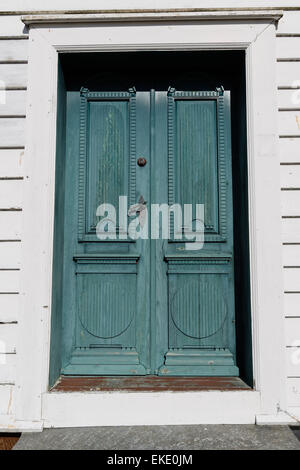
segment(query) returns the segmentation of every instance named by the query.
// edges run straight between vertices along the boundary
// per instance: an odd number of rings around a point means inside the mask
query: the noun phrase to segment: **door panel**
[[[178,99],[174,101],[175,107],[174,112],[176,121],[174,135],[175,146],[174,151],[175,175],[175,179],[174,183],[177,202],[183,204],[195,204],[201,201],[205,206],[204,214],[205,216],[206,230],[218,232],[218,183],[217,160],[217,141],[216,130],[217,126],[216,105],[216,100],[210,100]]]
[[[76,375],[133,375],[140,374],[177,375],[239,375],[235,363],[235,334],[230,128],[230,94],[220,89],[215,92],[179,92],[170,87],[167,93],[162,91],[137,92],[133,89],[119,92],[92,92],[84,88],[79,92],[70,92],[68,96],[66,170],[64,281],[63,317],[64,353],[62,373]],[[151,228],[151,204],[204,204],[205,240],[203,249],[186,249],[186,238],[178,239],[172,235],[172,217],[170,239],[150,239]],[[138,203],[142,196],[148,210],[149,236],[131,240],[126,225],[133,219],[129,216],[119,220],[117,209],[115,238],[98,239],[96,229],[99,218],[95,212],[100,203],[111,203],[118,209],[120,196],[128,196],[128,206]],[[146,158],[146,166],[137,166],[138,157]]]
[[[136,94],[134,88],[127,92],[91,92],[83,87],[80,92],[80,132],[79,189],[79,208],[78,215],[79,241],[99,241],[96,235],[96,226],[97,222],[96,209],[101,203],[108,203],[118,207],[119,195],[127,195],[131,204],[135,204],[136,190],[136,163],[135,159],[136,147]]]
[[[68,124],[69,145],[72,150],[67,152],[66,173],[66,220],[67,246],[64,267],[65,284],[69,286],[69,295],[65,296],[64,315],[66,328],[64,328],[65,346],[63,373],[85,375],[118,374],[127,375],[146,374],[150,369],[149,329],[144,328],[149,323],[149,278],[147,240],[130,240],[125,227],[119,225],[119,196],[127,196],[130,205],[137,201],[138,193],[148,197],[147,179],[144,172],[142,181],[136,169],[136,151],[149,154],[149,130],[143,127],[149,118],[149,93],[140,94],[137,101],[134,88],[125,92],[93,92],[82,88],[79,96],[70,95],[68,106]],[[104,203],[113,205],[116,210],[116,221],[101,232],[104,238],[98,239],[96,231],[98,220],[97,207]],[[136,133],[137,115],[140,123]],[[78,172],[74,163],[76,156],[78,164]],[[108,231],[115,230],[114,236]],[[79,114],[79,120],[73,117]]]
[[[184,236],[181,241],[175,236],[164,245],[164,259],[167,263],[168,321],[168,343],[163,365],[159,369],[160,375],[238,375],[238,369],[235,364],[235,326],[234,303],[233,252],[231,151],[230,140],[230,94],[219,89],[214,92],[180,92],[170,87],[168,94],[168,190],[169,204],[204,204],[204,247],[200,250],[193,250],[186,246]]]

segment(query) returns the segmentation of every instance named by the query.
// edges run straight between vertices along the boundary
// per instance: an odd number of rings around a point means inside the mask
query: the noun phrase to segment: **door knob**
[[[146,165],[147,161],[146,160],[144,157],[139,157],[141,158],[138,158],[137,162],[138,166],[142,167]]]

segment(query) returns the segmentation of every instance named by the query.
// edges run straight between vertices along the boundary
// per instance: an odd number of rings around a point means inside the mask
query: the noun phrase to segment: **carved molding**
[[[92,92],[86,88],[81,88],[80,93],[80,145],[79,168],[78,214],[78,237],[79,241],[99,241],[95,233],[91,232],[89,227],[87,227],[87,200],[86,196],[87,178],[87,163],[88,159],[87,138],[88,114],[88,101],[106,101],[123,100],[129,102],[129,147],[128,170],[128,201],[129,205],[135,204],[136,172],[136,167],[135,163],[136,157],[136,93],[135,88],[131,88],[126,92]]]

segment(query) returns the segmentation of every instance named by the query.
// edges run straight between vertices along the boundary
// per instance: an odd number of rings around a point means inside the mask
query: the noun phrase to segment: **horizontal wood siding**
[[[0,293],[18,293],[19,291],[20,271],[12,268],[8,269],[0,270],[0,289],[1,289]]]
[[[16,62],[23,61],[27,62],[28,56],[27,38],[23,38],[25,39],[20,39],[16,40],[14,39],[0,40],[0,62],[9,62],[13,63]]]
[[[300,138],[300,110],[290,110],[286,111],[279,111],[279,134],[284,136],[287,135],[299,136]]]
[[[281,182],[282,188],[300,188],[300,165],[281,165]]]
[[[0,182],[0,211],[4,209],[20,209],[22,206],[22,189],[23,181],[18,179],[13,180],[9,179],[2,179]],[[0,125],[1,127],[1,120]]]
[[[14,394],[15,393],[14,386],[10,385],[0,385],[0,415],[12,415],[14,412],[15,405]]]
[[[300,406],[300,377],[295,377],[297,378],[287,378],[287,398],[289,405],[295,407]]]
[[[28,31],[20,20],[20,16],[0,16],[0,91],[1,95],[0,114],[0,414],[13,414],[15,406],[14,395],[14,388],[16,368],[16,358],[18,322],[20,307],[19,285],[20,281],[20,267],[22,228],[22,195],[25,136],[26,97],[27,77],[28,41]]]
[[[22,23],[20,15],[13,15],[11,16],[0,16],[0,41],[2,37],[3,38],[20,37],[20,36],[27,37],[28,37],[28,31],[24,24]]]
[[[0,294],[0,323],[8,323],[17,322],[19,317],[20,306],[20,302],[21,300],[19,295],[17,294]]]
[[[0,137],[1,147],[23,147],[25,144],[25,120],[23,117],[19,118],[20,117],[16,117],[6,118],[0,117]]]
[[[300,377],[300,348],[298,347],[287,347],[286,350],[286,361],[287,377],[291,378]]]
[[[286,318],[297,316],[295,317],[300,317],[300,292],[298,293],[285,293],[284,296],[284,313]]]
[[[14,354],[16,351],[16,340],[17,324],[13,323],[9,323],[3,324],[0,323],[0,341],[2,341],[5,345],[5,349],[4,351],[2,347],[1,349],[1,353],[5,352],[7,354]]]
[[[20,268],[21,245],[20,241],[13,241],[12,239],[8,239],[8,241],[0,241],[0,269],[11,269]]]
[[[283,164],[293,163],[297,163],[300,164],[300,147],[299,142],[300,144],[299,138],[285,138],[283,137],[279,139],[279,152],[280,162]]]
[[[285,12],[283,19],[279,23],[276,41],[277,45],[278,95],[278,118],[279,146],[281,169],[281,196],[282,232],[283,250],[282,255],[284,275],[284,306],[285,324],[287,383],[287,402],[289,406],[300,406],[300,11]]]
[[[9,178],[19,178],[23,176],[23,172],[22,165],[24,157],[24,149],[0,149],[0,179]],[[0,122],[1,125],[1,119]]]
[[[279,89],[277,93],[278,99],[278,104],[279,110],[292,110],[294,109],[299,110],[300,106],[300,89],[295,88],[293,89]]]
[[[6,354],[4,355],[0,353],[0,382],[2,385],[5,384],[15,384],[16,374],[16,355],[15,353],[11,354]]]
[[[289,318],[286,319],[286,332],[285,330],[286,336],[286,346],[290,347],[292,346],[299,345],[300,347],[300,337],[299,333],[300,329],[300,315],[299,317]]]
[[[300,218],[283,218],[282,221],[282,240],[284,244],[291,244],[291,245],[295,250],[294,243],[299,243],[300,245]]]
[[[287,37],[277,37],[277,56],[279,60],[285,58],[294,58],[299,59],[300,40],[300,36],[298,37],[293,36],[289,36]]]
[[[2,102],[0,105],[0,116],[17,116],[15,117],[25,116],[26,110],[25,111],[26,103],[26,90],[3,90],[2,93]],[[0,43],[1,46],[1,40]]]
[[[0,64],[1,88],[5,87],[7,89],[22,89],[26,88],[27,84],[27,72],[28,64],[15,64]]]
[[[0,211],[0,241],[13,240],[17,240],[21,238],[21,221],[22,211]],[[1,251],[1,242],[0,244],[0,253]],[[0,256],[0,265],[2,260]]]
[[[278,62],[277,63],[277,80],[278,86],[283,87],[292,87],[297,80],[298,82],[300,75],[300,62],[296,61],[280,61]]]
[[[299,28],[300,22],[300,11],[285,11],[283,16],[280,20],[278,24],[277,30],[277,34],[300,34]],[[271,2],[269,2],[270,4],[271,6]]]
[[[300,267],[288,267],[284,269],[284,288],[286,292],[300,292]]]
[[[300,266],[300,241],[298,245],[291,244],[287,244],[283,246],[283,265],[286,266]],[[298,236],[300,239],[300,236],[298,232]]]
[[[282,215],[283,217],[287,216],[291,216],[298,217],[299,215],[300,209],[300,190],[287,190],[283,189],[281,195],[281,207]]]

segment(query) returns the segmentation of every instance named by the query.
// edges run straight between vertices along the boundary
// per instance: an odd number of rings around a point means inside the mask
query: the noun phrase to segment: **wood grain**
[[[5,450],[11,450],[20,438],[20,433],[0,433],[0,451]]]
[[[252,389],[239,378],[235,377],[166,377],[151,376],[129,377],[87,377],[61,376],[59,380],[51,390],[57,392],[71,392],[94,391],[115,391],[138,392],[187,391],[227,390],[250,390]]]

